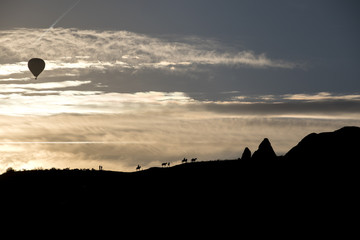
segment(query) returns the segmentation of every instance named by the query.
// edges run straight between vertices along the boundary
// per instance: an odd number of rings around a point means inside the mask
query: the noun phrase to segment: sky
[[[263,138],[269,138],[276,153],[282,156],[310,132],[333,131],[344,126],[360,126],[360,46],[360,2],[348,0],[276,0],[272,1],[228,0],[185,0],[179,1],[155,0],[0,0],[0,173],[11,167],[17,170],[40,168],[97,168],[101,164],[105,170],[133,171],[139,163],[144,168],[160,166],[162,162],[180,163],[181,159],[196,157],[200,160],[235,159],[240,157],[245,146],[255,151]],[[46,63],[45,69],[35,81],[26,64],[32,58],[43,58]]]

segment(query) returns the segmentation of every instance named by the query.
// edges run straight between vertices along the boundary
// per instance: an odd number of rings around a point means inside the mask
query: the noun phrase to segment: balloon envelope
[[[42,71],[43,71],[45,67],[45,61],[39,58],[33,58],[28,61],[28,67],[29,69],[35,77],[36,80],[37,78]]]

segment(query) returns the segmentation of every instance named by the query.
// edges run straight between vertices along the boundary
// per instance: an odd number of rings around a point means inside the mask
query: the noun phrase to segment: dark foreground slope
[[[360,139],[360,127],[344,127],[340,129],[333,132],[327,132],[316,134],[317,133],[312,133],[308,135],[303,139],[293,148],[284,156],[289,160],[298,162],[300,161],[305,164],[308,164],[313,162],[317,162],[337,164],[356,162],[360,160],[360,153],[359,149]]]
[[[33,205],[58,207],[65,206],[85,207],[106,206],[122,204],[139,205],[143,205],[150,201],[165,204],[176,201],[185,203],[195,201],[204,200],[208,197],[214,198],[220,194],[225,198],[229,197],[237,191],[231,187],[239,188],[240,172],[239,173],[240,161],[222,161],[189,163],[168,168],[152,168],[137,172],[130,173],[106,171],[60,170],[47,170],[16,172],[4,174],[0,176],[0,186],[2,193],[2,200],[12,204],[19,204],[23,203]]]
[[[103,171],[57,170],[27,171],[10,173],[0,176],[0,186],[2,194],[2,200],[12,205],[44,206],[54,208],[64,207],[81,208],[105,208],[118,205],[143,206],[151,203],[160,205],[214,203],[218,204],[236,202],[241,198],[245,201],[259,201],[262,194],[268,197],[287,187],[290,176],[292,184],[298,184],[298,179],[294,177],[293,172],[289,169],[280,172],[279,164],[262,165],[236,160],[216,161],[189,163],[167,168],[152,168],[142,171],[130,173]],[[290,171],[292,175],[286,173]]]
[[[282,160],[266,163],[236,160],[217,161],[189,163],[167,168],[152,168],[142,171],[130,173],[103,171],[62,170],[48,170],[17,172],[0,175],[1,202],[9,206],[37,207],[55,209],[112,209],[121,206],[125,206],[136,209],[149,208],[156,206],[161,209],[171,206],[190,206],[211,205],[219,209],[223,208],[246,207],[259,209],[268,205],[285,207],[311,195],[313,198],[322,194],[336,189],[336,184],[344,183],[344,174],[339,172],[323,172],[318,169],[308,169],[292,164],[288,161]],[[347,182],[341,191],[345,190],[352,184]]]
[[[141,214],[150,209],[159,213],[170,212],[172,216],[187,214],[192,216],[207,213],[233,214],[237,217],[241,216],[248,220],[259,216],[266,217],[270,222],[273,216],[281,216],[285,219],[290,215],[294,216],[313,213],[325,215],[336,214],[337,205],[341,205],[341,211],[351,211],[349,203],[355,199],[357,184],[356,177],[358,157],[354,157],[357,152],[355,145],[348,139],[353,139],[359,136],[358,128],[344,128],[332,133],[313,135],[306,137],[284,157],[268,159],[270,161],[240,160],[214,161],[187,163],[167,168],[151,168],[146,170],[130,173],[106,171],[60,170],[50,170],[15,172],[6,173],[0,176],[1,206],[13,207],[17,209],[27,208],[59,210],[63,212],[94,211],[106,211],[111,212],[117,209],[131,211],[135,214]],[[337,160],[336,164],[323,164],[331,156],[335,156]]]

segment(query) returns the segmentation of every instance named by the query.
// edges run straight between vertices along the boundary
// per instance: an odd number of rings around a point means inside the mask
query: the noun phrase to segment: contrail
[[[75,3],[66,11],[49,27],[35,42],[34,44],[35,44],[41,40],[50,30],[54,28],[54,26],[66,16],[72,9],[76,7],[81,0],[79,0]]]

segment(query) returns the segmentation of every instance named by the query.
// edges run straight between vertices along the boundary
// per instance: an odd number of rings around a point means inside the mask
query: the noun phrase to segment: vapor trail
[[[76,7],[81,0],[79,0],[76,2],[66,11],[49,27],[34,43],[35,44],[41,40],[50,30],[54,28],[54,26],[66,16],[72,9]]]

